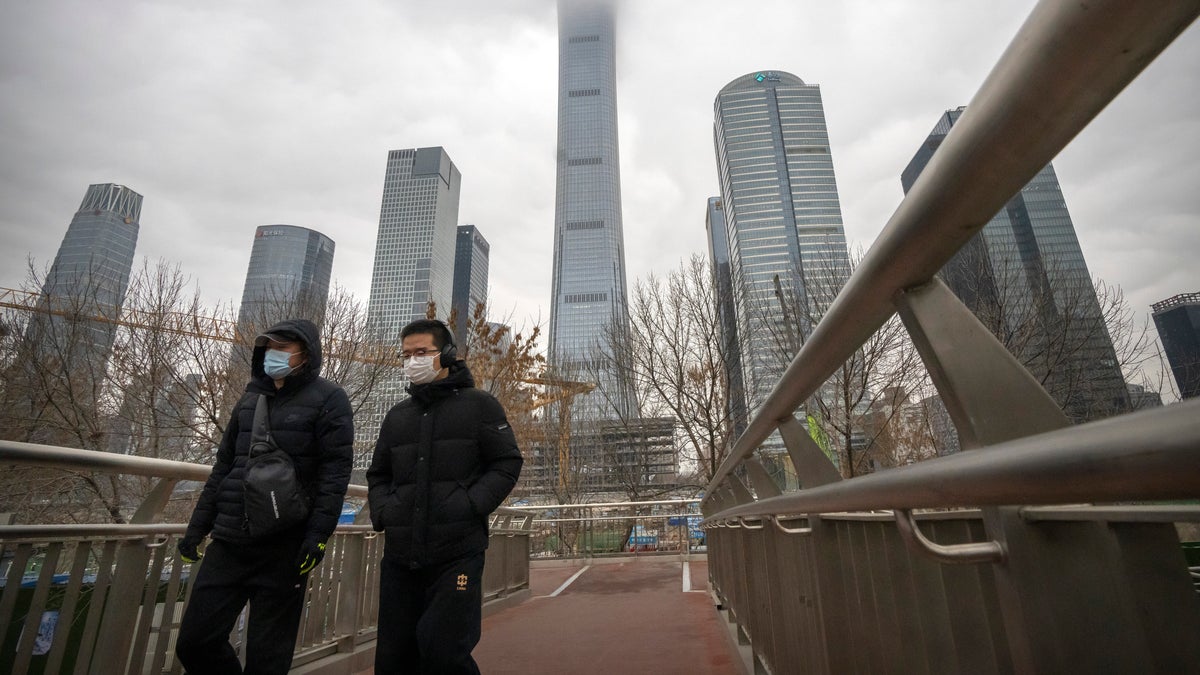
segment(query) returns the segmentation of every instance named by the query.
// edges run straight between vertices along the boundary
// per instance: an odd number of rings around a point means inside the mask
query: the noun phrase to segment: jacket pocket
[[[470,489],[473,485],[473,481],[458,481],[458,485],[467,503],[470,515],[477,517],[481,515],[474,501],[470,497]]]
[[[440,489],[436,488],[431,496],[431,507],[436,503],[431,512],[434,522],[445,523],[450,523],[466,521],[473,518],[473,509],[465,487],[458,481],[439,483]]]
[[[382,530],[387,527],[396,525],[395,510],[397,499],[396,490],[393,489],[370,503],[372,525],[377,530]]]

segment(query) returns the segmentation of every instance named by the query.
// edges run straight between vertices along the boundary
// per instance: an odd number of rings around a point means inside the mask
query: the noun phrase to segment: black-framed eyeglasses
[[[441,350],[437,348],[420,348],[411,352],[400,352],[399,357],[402,364],[407,363],[412,357],[419,357],[436,356],[440,354]]]

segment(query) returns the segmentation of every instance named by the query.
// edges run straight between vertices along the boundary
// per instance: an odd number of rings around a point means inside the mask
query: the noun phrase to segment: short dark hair
[[[440,349],[449,344],[454,344],[453,336],[447,326],[441,321],[434,319],[419,319],[411,322],[403,327],[400,334],[401,340],[411,335],[418,334],[428,334],[432,336],[436,347]]]

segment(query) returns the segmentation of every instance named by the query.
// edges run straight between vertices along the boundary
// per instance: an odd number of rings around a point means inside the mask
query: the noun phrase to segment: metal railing
[[[158,477],[129,524],[69,525],[23,524],[0,527],[0,673],[181,673],[174,655],[174,640],[191,587],[189,582],[204,560],[190,566],[177,559],[176,545],[187,525],[156,523],[179,480],[206,480],[210,466],[31,444],[0,441],[0,464],[53,467],[57,469]],[[378,578],[384,538],[365,524],[342,525],[329,541],[325,558],[309,577],[305,607],[292,668],[369,666],[378,612]],[[529,586],[528,557],[530,518],[525,514],[501,508],[491,518],[491,536],[484,569],[484,604],[525,597]],[[244,621],[239,621],[230,639],[240,653],[245,642]],[[348,495],[365,499],[366,486],[351,485]],[[365,510],[358,515],[358,523],[365,523]]]
[[[1195,507],[1094,507],[1081,504],[1200,498],[1200,402],[1188,402],[1070,428],[1063,412],[1029,374],[934,274],[1200,13],[1195,0],[1136,3],[1118,0],[1078,3],[1044,0],[1036,7],[846,285],[716,473],[702,504],[709,540],[710,582],[742,638],[752,644],[756,668],[768,672],[1185,672],[1200,663],[1200,610],[1173,522],[1200,520]],[[793,414],[893,313],[900,313],[968,452],[844,481]],[[783,495],[753,453],[775,430],[781,435],[803,488]]]
[[[510,509],[527,515],[530,525],[530,558],[537,559],[593,558],[630,555],[686,555],[704,550],[704,533],[695,531],[700,517],[696,510],[699,499],[658,500],[532,505],[515,506]]]

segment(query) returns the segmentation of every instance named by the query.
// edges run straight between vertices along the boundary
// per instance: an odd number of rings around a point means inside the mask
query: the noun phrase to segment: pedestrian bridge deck
[[[614,672],[702,675],[731,675],[742,672],[736,647],[707,590],[707,561],[695,556],[685,563],[674,557],[635,557],[558,562],[546,567],[533,562],[530,572],[530,599],[484,617],[482,638],[474,654],[482,672],[492,674],[545,674],[607,675]]]

